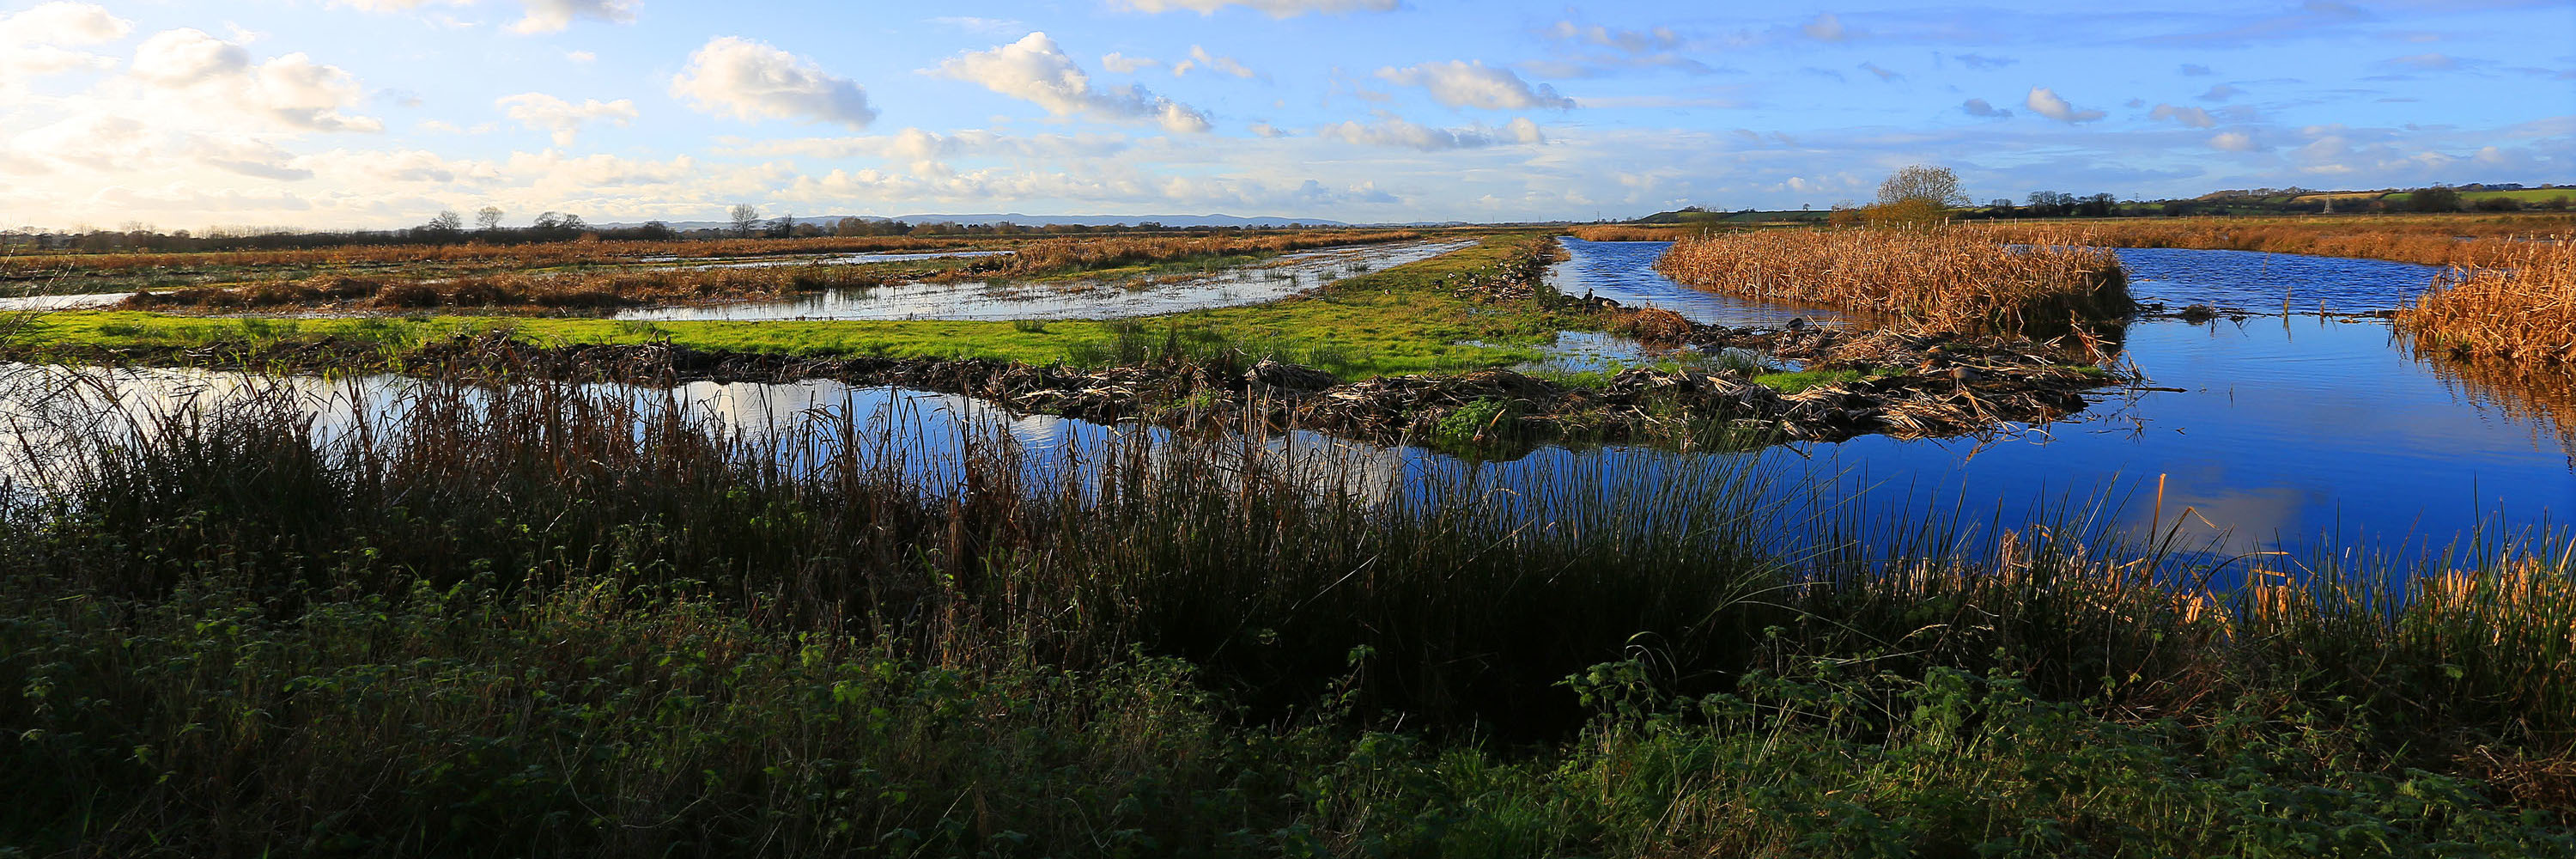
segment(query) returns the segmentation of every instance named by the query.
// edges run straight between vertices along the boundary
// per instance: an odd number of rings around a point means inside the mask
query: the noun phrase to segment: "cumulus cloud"
[[[510,118],[530,128],[550,132],[556,146],[571,146],[584,122],[605,121],[624,126],[638,114],[631,100],[622,99],[606,103],[589,99],[578,105],[548,94],[529,92],[496,99],[495,103]]]
[[[1869,72],[1884,82],[1892,82],[1903,78],[1903,74],[1878,66],[1872,62],[1864,62],[1859,65],[1860,69]]]
[[[523,17],[508,28],[511,32],[523,34],[550,33],[567,29],[574,20],[584,18],[614,23],[631,23],[638,0],[523,0],[525,7]]]
[[[1093,86],[1087,74],[1044,32],[1034,32],[1013,43],[984,51],[965,53],[943,62],[937,71],[945,76],[978,84],[997,93],[1029,101],[1058,116],[1086,115],[1113,121],[1151,121],[1173,131],[1204,132],[1212,126],[1202,111],[1134,86],[1109,88]]]
[[[294,128],[325,131],[379,131],[383,125],[376,119],[342,114],[365,100],[365,90],[354,78],[338,67],[317,63],[304,53],[292,53],[254,64],[246,48],[188,27],[156,34],[139,45],[129,72],[135,80],[156,88],[188,92],[201,108],[238,111],[265,117]]]
[[[1990,118],[2006,118],[2014,115],[2010,110],[1997,108],[1982,98],[1971,98],[1962,103],[1961,110],[1971,116]]]
[[[81,69],[109,70],[119,62],[114,57],[71,49],[118,39],[131,32],[131,23],[92,3],[47,2],[16,13],[0,15],[0,98],[10,97],[24,80]]]
[[[2243,90],[2233,86],[2224,84],[2214,85],[2198,97],[2199,100],[2214,102],[2223,102],[2243,93]]]
[[[1839,42],[1847,40],[1852,35],[1835,14],[1828,13],[1820,13],[1808,22],[1800,26],[1800,33],[1811,39],[1827,42]]]
[[[2217,122],[2206,110],[2195,107],[2179,107],[2165,103],[2158,103],[2150,114],[2150,118],[2156,120],[2171,120],[2186,126],[2196,128],[2213,128]]]
[[[88,45],[119,39],[131,32],[131,22],[116,17],[103,7],[89,3],[65,2],[47,2],[0,18],[0,45]]]
[[[1172,73],[1176,77],[1185,75],[1192,70],[1202,68],[1240,78],[1255,78],[1258,73],[1231,57],[1212,55],[1201,46],[1193,45],[1190,52],[1190,58],[1173,66]]]
[[[831,122],[862,130],[877,117],[863,88],[850,79],[832,75],[813,62],[761,42],[730,36],[713,38],[692,55],[686,68],[672,79],[670,92],[691,102],[696,109],[715,115],[729,115],[746,120],[773,118]]]
[[[1397,85],[1423,87],[1437,102],[1454,107],[1472,107],[1501,110],[1514,109],[1570,109],[1576,106],[1575,101],[1560,94],[1550,85],[1532,85],[1508,69],[1484,66],[1481,62],[1449,61],[1438,63],[1429,63],[1401,69],[1389,67],[1377,71],[1377,76]]]
[[[2241,132],[2224,132],[2212,136],[2207,143],[2214,149],[2232,152],[2250,152],[2259,151],[2260,147],[2249,135]]]
[[[1500,145],[1545,143],[1545,136],[1537,124],[1526,118],[1517,118],[1498,128],[1479,123],[1463,128],[1448,129],[1423,125],[1389,115],[1381,115],[1375,123],[1346,122],[1321,128],[1317,135],[1356,144],[1409,148],[1424,151],[1482,148]]]
[[[1400,7],[1400,0],[1121,0],[1120,5],[1125,8],[1148,13],[1159,13],[1175,11],[1194,11],[1207,15],[1229,6],[1238,7],[1265,13],[1275,18],[1283,18],[1312,13],[1343,13],[1355,11],[1390,11]]]
[[[2071,124],[2077,124],[2095,121],[2103,118],[2106,114],[2102,110],[2088,109],[2079,109],[2047,87],[2033,87],[2026,98],[2025,105],[2032,111],[2048,118]]]

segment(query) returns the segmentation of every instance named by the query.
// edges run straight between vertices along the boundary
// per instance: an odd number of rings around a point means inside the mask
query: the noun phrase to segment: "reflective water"
[[[1698,322],[1736,327],[1761,327],[1782,325],[1795,318],[1813,323],[1833,323],[1841,317],[1830,309],[1791,306],[1746,300],[1705,291],[1685,288],[1655,271],[1654,264],[1672,244],[1668,241],[1590,242],[1566,236],[1560,240],[1573,258],[1550,269],[1549,283],[1561,293],[1576,296],[1590,294],[1618,301],[1625,306],[1672,310]]]
[[[2164,477],[2164,526],[2181,520],[2189,537],[2227,536],[2224,546],[2234,551],[2340,543],[2442,543],[2478,527],[2532,525],[2576,512],[2576,452],[2563,444],[2566,415],[2518,400],[2514,391],[2464,385],[2448,364],[2413,359],[2387,322],[2322,317],[2312,314],[2197,325],[2159,319],[2127,326],[2120,355],[2162,390],[2111,398],[2076,419],[1993,440],[1901,440],[1880,436],[1796,447],[1814,463],[1810,479],[1833,486],[1835,498],[1882,510],[1879,521],[1906,521],[1927,505],[1981,512],[2007,526],[2060,511],[2069,499],[2109,497],[2131,502],[2099,513],[2109,525],[2142,531],[2154,521],[2156,480]],[[2435,269],[2407,264],[2229,251],[2121,249],[2139,292],[2170,302],[2277,309],[2286,293],[2298,304],[2322,297],[2333,311],[2388,309],[2428,284]],[[1558,289],[1580,294],[1583,289],[1674,309],[1702,322],[1747,325],[1744,311],[1655,274],[1648,266],[1666,242],[1565,243],[1575,259],[1558,266]],[[1618,456],[1616,452],[1542,452],[1542,457]]]
[[[1753,473],[1788,521],[1829,509],[1869,527],[1909,531],[1931,514],[1951,514],[1985,532],[2041,524],[2135,534],[2180,524],[2186,545],[2215,539],[2222,550],[2439,547],[2467,535],[2538,527],[2576,511],[2576,465],[2560,410],[2507,385],[2463,383],[2448,365],[2411,358],[2385,322],[2304,316],[2194,325],[2165,319],[2128,326],[2121,353],[2162,390],[2112,397],[2074,420],[1986,439],[1903,441],[1880,436],[1732,454],[1621,447],[1541,449],[1509,462],[1467,462],[1416,448],[1365,446],[1298,432],[1270,440],[1267,450],[1324,458],[1365,476],[1346,485],[1377,493],[1406,493],[1434,480],[1493,486],[1536,506],[1626,504],[1651,517],[1651,486],[1721,472]],[[1052,417],[1012,415],[962,397],[807,381],[791,385],[695,384],[668,390],[610,389],[715,415],[727,424],[755,428],[807,413],[846,414],[874,428],[854,441],[910,447],[930,472],[964,432],[999,429],[1037,453],[1080,451],[1116,433],[1160,433]],[[127,369],[100,374],[84,390],[113,391],[148,411],[286,385],[303,393],[325,434],[350,426],[355,415],[396,409],[411,379],[271,380],[226,373]],[[44,418],[63,398],[39,385],[0,400],[0,474],[27,479],[58,463],[24,458],[44,440],[97,432],[94,426]],[[1619,289],[1685,306],[1684,288],[1623,273]],[[2250,290],[2223,275],[2230,257],[2188,262],[2204,290]],[[1576,256],[1556,276],[1580,287],[1603,263],[1586,244],[1568,242]],[[0,381],[59,378],[68,371],[0,368]],[[2321,281],[2287,287],[2322,295],[2377,288]],[[2248,277],[2264,277],[2263,260],[2252,259]]]
[[[1297,251],[1264,263],[1226,268],[1172,282],[1036,281],[920,283],[825,291],[784,301],[626,310],[615,318],[646,321],[703,320],[971,320],[1094,319],[1142,316],[1274,301],[1341,278],[1429,258],[1467,247],[1474,242],[1416,242]]]
[[[721,260],[678,266],[687,270],[698,270],[826,265],[852,265],[1011,255],[1016,251],[1005,249],[904,252],[876,252],[826,255],[799,255]],[[638,261],[652,263],[681,261],[681,257],[654,257]]]
[[[2322,304],[2327,311],[2345,313],[2396,309],[2430,285],[2441,268],[2390,261],[2240,251],[2151,248],[2125,248],[2114,250],[2131,274],[2131,292],[2142,302],[2162,302],[2175,307],[2197,304],[2256,312],[2279,312],[2286,298],[2293,312],[2315,312]]]

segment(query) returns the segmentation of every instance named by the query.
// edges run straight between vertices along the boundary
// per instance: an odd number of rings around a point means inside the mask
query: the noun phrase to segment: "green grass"
[[[20,335],[20,354],[74,356],[99,350],[271,346],[286,338],[358,337],[388,343],[417,343],[462,333],[502,330],[537,344],[639,344],[661,341],[703,350],[823,357],[985,358],[1032,363],[1096,364],[1117,353],[1122,339],[1176,336],[1208,348],[1231,348],[1317,366],[1347,378],[1505,366],[1534,360],[1556,330],[1592,326],[1587,317],[1524,306],[1483,305],[1459,299],[1440,286],[1439,278],[1482,271],[1503,262],[1523,236],[1501,236],[1444,256],[1339,281],[1318,293],[1265,304],[1118,321],[1062,320],[1036,325],[1007,321],[671,321],[640,325],[604,319],[443,315],[274,322],[119,311],[70,311],[47,314]]]
[[[2457,193],[2464,204],[2470,204],[2489,199],[2510,199],[2529,205],[2535,205],[2562,198],[2576,201],[2576,188],[2560,188],[2543,189],[2462,191]],[[2412,192],[2398,192],[2385,195],[2380,199],[2392,205],[2402,205],[2412,200]]]
[[[1799,371],[1764,374],[1756,377],[1756,383],[1777,389],[1784,394],[1794,394],[1812,388],[1853,383],[1877,375],[1875,372],[1849,369],[1813,369]]]
[[[1239,440],[1125,438],[1080,452],[1103,470],[1069,480],[1042,479],[1005,436],[920,467],[903,452],[837,447],[809,472],[779,468],[779,448],[658,409],[569,387],[427,388],[412,392],[361,444],[314,445],[297,413],[274,399],[95,428],[38,454],[79,479],[43,496],[0,495],[0,766],[15,794],[0,806],[0,855],[1766,856],[2570,856],[2564,785],[2576,715],[2565,554],[2518,577],[2486,565],[2479,582],[2520,584],[2450,610],[2390,597],[2406,568],[2315,566],[2313,584],[2272,602],[2156,582],[2114,547],[2051,533],[1986,561],[1886,547],[1878,559],[1774,555],[1781,531],[1826,527],[1753,501],[1762,485],[1739,457],[1702,457],[1639,475],[1565,469],[1502,493],[1474,473],[1290,466]],[[835,416],[800,416],[786,438],[849,437]]]

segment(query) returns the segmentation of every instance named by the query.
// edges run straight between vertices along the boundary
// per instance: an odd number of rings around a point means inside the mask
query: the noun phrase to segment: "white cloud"
[[[589,99],[578,105],[548,94],[529,92],[496,99],[495,106],[503,109],[507,116],[530,128],[550,132],[556,146],[571,146],[584,122],[598,120],[625,126],[638,115],[631,100],[622,99],[606,103]]]
[[[1545,143],[1545,136],[1537,124],[1526,118],[1517,118],[1499,128],[1488,127],[1480,123],[1465,128],[1447,129],[1423,125],[1392,116],[1383,115],[1374,123],[1345,122],[1319,129],[1318,136],[1356,144],[1410,148],[1425,151],[1480,148],[1500,145]]]
[[[1293,136],[1291,132],[1280,128],[1268,122],[1257,122],[1248,126],[1248,130],[1258,136],[1265,138],[1277,138]]]
[[[760,42],[731,36],[713,38],[691,56],[688,66],[671,80],[671,93],[689,100],[696,109],[715,115],[731,115],[748,121],[764,118],[798,119],[836,123],[862,130],[877,117],[863,88],[851,80],[828,73],[813,62]]]
[[[1614,49],[1625,53],[1642,55],[1678,48],[1682,42],[1680,36],[1669,27],[1657,27],[1651,30],[1613,29],[1598,25],[1583,27],[1569,20],[1561,20],[1541,33],[1547,37],[1561,41],[1576,42]]]
[[[2223,102],[2243,93],[2244,91],[2236,87],[2225,84],[2218,84],[2211,87],[2197,98],[2204,101]]]
[[[1474,107],[1499,110],[1552,108],[1569,110],[1577,105],[1573,99],[1562,96],[1551,86],[1543,84],[1533,86],[1508,69],[1484,66],[1481,62],[1449,61],[1398,69],[1390,67],[1379,70],[1377,76],[1397,85],[1424,87],[1437,102],[1454,107]]]
[[[1176,64],[1171,71],[1174,76],[1182,76],[1197,68],[1203,68],[1240,78],[1257,78],[1258,73],[1231,57],[1211,55],[1203,46],[1193,45],[1190,52],[1191,59]]]
[[[2150,113],[2150,118],[2157,120],[2171,120],[2192,128],[2213,128],[2217,122],[2206,110],[2195,107],[2180,107],[2160,102]]]
[[[1872,74],[1883,82],[1891,82],[1904,78],[1902,74],[1876,65],[1874,62],[1862,62],[1859,68]]]
[[[0,18],[0,45],[88,45],[115,40],[131,33],[131,22],[116,17],[103,7],[88,3],[64,2],[47,2]]]
[[[2034,112],[2046,117],[2071,124],[2091,122],[2103,118],[2106,114],[2100,110],[2077,108],[2047,87],[2033,87],[2026,98],[2025,105]]]
[[[381,131],[381,121],[342,114],[365,100],[365,90],[354,77],[334,66],[317,63],[304,53],[290,53],[254,65],[246,48],[191,28],[157,33],[140,44],[130,70],[134,80],[162,90],[184,93],[189,104],[198,111],[227,111],[262,116],[293,128],[323,131]]]
[[[1113,52],[1102,56],[1102,66],[1109,71],[1121,74],[1132,74],[1143,69],[1162,65],[1159,60],[1143,57],[1130,57],[1118,52]]]
[[[2209,146],[2222,151],[2239,152],[2250,152],[2259,151],[2260,147],[2249,135],[2241,132],[2227,132],[2214,135],[2208,141]]]
[[[1034,32],[1013,43],[985,51],[965,53],[943,62],[937,71],[946,76],[978,84],[997,93],[1029,101],[1058,116],[1086,115],[1114,121],[1151,121],[1173,131],[1203,132],[1212,127],[1205,113],[1135,86],[1104,88],[1093,86],[1086,73],[1043,32]]]
[[[1837,16],[1830,13],[1820,13],[1808,22],[1800,26],[1800,32],[1807,37],[1815,40],[1829,42],[1839,42],[1847,40],[1851,34],[1842,23]]]
[[[525,16],[509,27],[511,32],[525,34],[558,32],[567,29],[575,19],[585,18],[614,23],[628,23],[634,21],[634,10],[640,0],[524,0]]]
[[[158,84],[180,86],[203,82],[216,77],[240,73],[250,66],[249,52],[240,45],[224,41],[202,31],[190,28],[164,31],[148,38],[138,46],[131,70],[136,77]]]
[[[1355,11],[1390,11],[1400,7],[1400,0],[1120,0],[1124,8],[1149,13],[1158,13],[1174,11],[1195,11],[1207,16],[1230,5],[1263,12],[1277,19],[1312,13],[1345,13]]]
[[[574,50],[565,52],[565,58],[569,61],[577,63],[590,63],[597,61],[597,55],[593,52],[585,50]]]

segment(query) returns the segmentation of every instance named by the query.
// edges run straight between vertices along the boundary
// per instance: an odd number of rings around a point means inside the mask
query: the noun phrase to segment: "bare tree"
[[[738,204],[731,208],[730,215],[733,235],[744,237],[750,236],[759,228],[761,219],[758,208],[749,204]]]
[[[1918,201],[1942,208],[1964,205],[1968,199],[1960,192],[1958,178],[1950,168],[1927,165],[1915,165],[1901,169],[1886,179],[1879,188],[1878,203],[1883,205]]]
[[[434,233],[450,234],[460,232],[463,225],[463,220],[459,214],[451,210],[446,210],[440,212],[423,225],[422,229]]]
[[[496,206],[487,206],[477,211],[475,220],[478,227],[481,231],[488,232],[498,229],[505,212]]]

